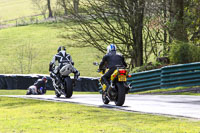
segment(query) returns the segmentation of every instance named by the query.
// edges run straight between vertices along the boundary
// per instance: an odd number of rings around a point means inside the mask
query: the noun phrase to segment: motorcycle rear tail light
[[[122,69],[123,70],[119,70],[119,73],[122,74],[126,74],[127,71]]]

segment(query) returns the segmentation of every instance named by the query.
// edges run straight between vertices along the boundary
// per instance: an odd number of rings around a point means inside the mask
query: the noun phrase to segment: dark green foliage
[[[192,62],[199,62],[200,60],[200,47],[193,44],[191,45],[192,57]]]
[[[197,62],[200,61],[200,48],[194,45],[189,43],[176,41],[176,42],[173,43],[170,51],[170,61],[171,63],[180,64],[193,62]]]
[[[187,43],[176,42],[178,43],[173,43],[171,48],[170,55],[170,61],[174,63],[189,63],[190,61],[190,57],[191,59],[190,55],[192,51],[189,50],[191,50],[189,44]]]
[[[154,69],[158,69],[164,66],[165,65],[159,62],[153,62],[155,63],[150,62],[148,63],[143,65],[139,67],[135,67],[131,72],[131,73],[135,73],[139,72],[146,71]]]

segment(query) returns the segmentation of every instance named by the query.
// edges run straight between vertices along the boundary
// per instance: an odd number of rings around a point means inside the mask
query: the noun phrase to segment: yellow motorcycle
[[[127,77],[131,77],[131,75],[128,75],[128,70],[125,70],[127,69],[121,67],[117,67],[115,71],[113,73],[110,78],[110,88],[108,88],[107,92],[105,91],[107,86],[102,82],[102,78],[99,79],[100,84],[102,89],[102,99],[104,104],[108,104],[110,101],[114,101],[116,106],[122,106],[124,104],[125,100],[125,95],[128,94],[130,87],[127,83]],[[107,69],[105,70],[98,70],[99,74],[100,72],[101,77],[109,70]],[[99,65],[99,63],[94,62],[93,64],[95,65]]]

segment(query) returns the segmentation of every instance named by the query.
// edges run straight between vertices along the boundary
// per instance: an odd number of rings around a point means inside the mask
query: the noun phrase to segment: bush
[[[192,62],[199,62],[200,60],[200,47],[193,45],[191,47],[192,54],[191,59],[192,57]]]
[[[183,42],[174,42],[171,47],[170,54],[169,52],[170,61],[171,63],[180,64],[195,62],[196,62],[200,61],[200,48],[192,44]]]
[[[139,72],[146,71],[154,69],[158,69],[164,66],[162,65],[164,64],[157,62],[153,62],[155,63],[150,62],[146,64],[144,64],[144,65],[139,67],[135,67],[131,72],[131,73],[135,73]]]

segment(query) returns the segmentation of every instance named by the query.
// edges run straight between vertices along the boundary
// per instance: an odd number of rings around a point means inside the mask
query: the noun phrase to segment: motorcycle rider
[[[53,58],[49,65],[49,69],[50,75],[56,82],[56,85],[58,85],[58,87],[61,81],[59,72],[60,70],[64,65],[65,62],[65,64],[68,63],[72,63],[70,64],[74,65],[74,62],[73,62],[71,57],[70,54],[66,53],[66,48],[63,46],[59,46],[57,50],[57,53]],[[74,72],[73,70],[74,75],[74,79],[77,80],[80,75],[79,71],[74,68]]]
[[[116,50],[117,49],[115,45],[113,44],[109,44],[111,45],[107,46],[107,53],[103,58],[99,66],[99,70],[105,70],[105,66],[106,67],[109,69],[108,72],[105,73],[102,77],[102,81],[106,86],[106,93],[108,89],[109,87],[110,89],[110,81],[109,81],[111,76],[115,70],[116,70],[117,66],[123,67],[127,67],[127,65],[125,61],[123,56],[117,53]]]
[[[33,85],[28,88],[27,95],[33,94],[36,95],[41,94],[45,94],[46,92],[46,88],[47,78],[45,77],[41,78],[43,79],[38,79]]]

